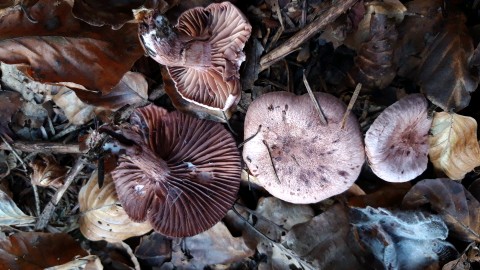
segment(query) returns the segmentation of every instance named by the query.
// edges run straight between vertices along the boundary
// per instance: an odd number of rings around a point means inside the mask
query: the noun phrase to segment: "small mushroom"
[[[422,94],[413,94],[405,97],[388,107],[377,117],[367,132],[365,138],[365,148],[369,164],[374,173],[383,180],[391,182],[405,182],[413,179],[426,170],[428,162],[428,152],[429,148],[428,139],[428,135],[432,120],[428,115],[427,101]]]
[[[242,50],[251,33],[251,26],[243,14],[230,2],[212,4],[205,8],[200,7],[191,9],[181,14],[175,27],[171,27],[167,18],[152,10],[144,10],[137,12],[136,18],[142,21],[139,25],[140,38],[147,53],[156,61],[166,66],[180,96],[173,96],[174,104],[181,104],[183,100],[211,109],[213,114],[221,115],[219,111],[228,116],[240,99],[239,68],[245,57]]]
[[[341,193],[350,188],[358,176],[365,159],[363,140],[359,125],[354,115],[350,114],[347,118],[344,128],[342,130],[342,119],[347,107],[342,102],[330,94],[322,93],[314,94],[320,105],[327,120],[327,125],[323,125],[313,102],[307,94],[299,96],[286,92],[272,92],[261,96],[250,105],[245,118],[245,143],[243,153],[243,157],[250,171],[254,175],[267,191],[276,197],[291,203],[314,203]]]
[[[205,120],[201,120],[179,112],[168,112],[164,109],[150,105],[134,111],[130,119],[130,125],[125,125],[116,130],[109,128],[101,128],[115,139],[115,148],[120,149],[118,165],[111,173],[122,206],[133,221],[140,222],[148,220],[156,231],[167,236],[178,237],[192,236],[208,229],[221,220],[234,201],[239,187],[241,171],[241,162],[239,153],[232,137],[221,124]]]

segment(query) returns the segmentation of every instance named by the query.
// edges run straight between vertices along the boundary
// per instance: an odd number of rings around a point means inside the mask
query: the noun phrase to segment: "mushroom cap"
[[[167,236],[178,237],[192,236],[208,229],[221,220],[233,203],[239,188],[241,169],[241,162],[239,153],[232,137],[221,124],[200,119],[178,112],[168,112],[164,109],[150,105],[134,111],[130,119],[131,126],[121,127],[120,132],[126,139],[118,142],[127,147],[126,153],[119,156],[119,165],[111,172],[121,204],[131,219],[137,222],[148,220],[156,231]]]
[[[194,39],[201,39],[210,44],[209,48],[203,51],[210,54],[211,67],[205,68],[167,65],[168,71],[174,82],[179,93],[187,100],[218,109],[226,110],[238,102],[240,95],[239,72],[240,65],[245,59],[243,49],[251,33],[251,26],[245,16],[230,2],[211,4],[205,8],[199,7],[188,10],[180,15],[176,28],[180,35]]]
[[[340,100],[330,94],[322,93],[314,93],[328,121],[328,125],[323,126],[312,101],[307,94],[299,96],[286,92],[271,92],[263,95],[255,100],[248,109],[245,120],[245,143],[243,153],[243,158],[252,174],[256,177],[266,190],[276,197],[291,203],[314,203],[344,192],[356,181],[365,160],[362,134],[355,116],[351,114],[347,117],[344,129],[340,127],[346,107]]]
[[[365,148],[369,164],[374,173],[383,180],[391,182],[405,182],[413,179],[426,170],[428,162],[428,152],[429,148],[428,139],[428,134],[432,123],[432,119],[428,117],[428,102],[422,94],[413,94],[405,97],[388,107],[377,117],[367,132],[365,138]]]

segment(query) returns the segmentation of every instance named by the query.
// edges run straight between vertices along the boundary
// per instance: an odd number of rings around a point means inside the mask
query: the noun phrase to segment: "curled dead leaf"
[[[4,191],[0,190],[0,225],[4,226],[17,225],[29,224],[35,222],[35,217],[30,216],[25,214],[19,209],[15,203]]]
[[[456,180],[463,179],[464,175],[480,165],[480,147],[477,138],[477,124],[474,118],[468,117],[453,113],[440,112],[434,114],[432,126],[430,131],[429,144],[430,145],[429,154],[430,159],[434,167],[442,171],[450,178]]]
[[[31,178],[32,183],[36,185],[45,187],[50,186],[57,188],[61,187],[63,184],[65,175],[68,170],[65,166],[60,165],[52,155],[39,154],[29,165],[32,167],[33,171]]]
[[[79,221],[81,231],[85,237],[93,241],[104,240],[111,242],[120,242],[130,237],[142,235],[152,230],[151,224],[147,223],[138,223],[131,221],[125,211],[119,204],[118,197],[112,180],[110,174],[105,175],[104,183],[101,189],[98,186],[98,176],[95,171],[86,185],[81,190],[78,197],[80,208],[82,215]]]
[[[480,215],[478,211],[480,204],[460,183],[446,179],[427,179],[419,182],[406,194],[401,205],[412,210],[426,205],[430,205],[431,209],[440,215],[447,225],[455,238],[465,241],[480,241]]]

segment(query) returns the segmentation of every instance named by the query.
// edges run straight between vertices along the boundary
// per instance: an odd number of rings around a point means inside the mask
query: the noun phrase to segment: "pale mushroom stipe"
[[[136,13],[136,18],[141,21],[139,25],[139,35],[146,52],[157,62],[166,66],[169,74],[173,81],[182,101],[205,107],[218,115],[218,111],[223,112],[228,118],[239,100],[241,92],[239,78],[239,70],[241,63],[246,59],[242,50],[251,33],[251,26],[245,16],[229,1],[217,4],[211,4],[205,8],[199,7],[188,10],[179,16],[177,25],[172,27],[166,17],[153,10],[141,10]],[[182,104],[175,97],[171,97],[175,104]]]
[[[377,176],[386,181],[393,182],[405,182],[413,179],[418,176],[426,170],[428,163],[428,152],[429,148],[428,135],[432,123],[432,119],[428,117],[427,99],[421,94],[413,94],[405,97],[388,107],[377,117],[367,132],[365,138],[365,147],[368,161],[372,170]]]
[[[111,173],[121,204],[131,219],[137,222],[148,220],[155,231],[167,236],[178,237],[192,236],[208,229],[222,219],[235,200],[240,185],[241,159],[234,140],[228,131],[219,123],[195,118],[177,111],[168,113],[165,109],[151,105],[135,110],[130,119],[130,123],[115,130],[108,127],[100,129],[115,138],[115,143],[121,148],[119,156],[118,165]]]
[[[246,115],[244,138],[252,138],[245,143],[243,151],[243,158],[250,171],[259,181],[264,188],[274,196],[288,202],[295,203],[315,203],[341,193],[350,188],[359,175],[365,159],[364,148],[362,136],[356,117],[352,114],[347,117],[344,129],[341,126],[346,107],[340,100],[328,93],[313,93],[322,108],[328,124],[322,125],[319,115],[311,99],[307,94],[299,96],[286,92],[272,92],[263,95],[258,98],[250,105]]]

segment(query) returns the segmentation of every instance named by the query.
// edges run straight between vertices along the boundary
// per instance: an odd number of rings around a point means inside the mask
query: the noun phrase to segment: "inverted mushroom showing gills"
[[[377,117],[367,132],[365,138],[365,147],[368,161],[372,170],[377,176],[386,181],[393,182],[405,182],[413,179],[426,170],[428,163],[428,152],[429,148],[428,139],[428,133],[431,126],[432,120],[428,115],[427,101],[422,94],[413,94],[407,96],[388,107]]]
[[[151,105],[134,111],[130,119],[130,125],[125,125],[115,131],[110,128],[102,129],[114,138],[120,150],[118,165],[111,173],[122,206],[133,221],[140,222],[148,220],[156,231],[167,236],[178,237],[192,236],[208,229],[221,220],[233,203],[239,188],[241,169],[240,155],[233,139],[221,124],[205,120],[201,120],[179,112],[168,112],[164,109]]]
[[[229,1],[217,4],[212,4],[205,8],[200,7],[191,9],[181,14],[175,27],[171,27],[167,18],[152,10],[143,10],[136,13],[136,18],[141,21],[139,25],[139,35],[146,52],[156,61],[166,66],[180,96],[172,95],[173,103],[180,106],[185,101],[208,108],[212,114],[229,116],[240,98],[239,70],[241,63],[246,59],[242,50],[251,33],[251,26],[243,14]]]
[[[360,172],[365,159],[363,140],[359,125],[354,115],[350,114],[347,118],[344,128],[342,130],[342,119],[347,107],[342,102],[330,94],[322,93],[314,94],[320,105],[327,120],[327,125],[323,125],[318,112],[315,107],[313,102],[307,94],[299,96],[286,92],[272,92],[261,96],[250,105],[245,118],[245,130],[244,137],[247,141],[244,146],[243,157],[250,171],[254,175],[267,191],[276,197],[291,203],[314,203],[344,192],[354,183]]]

